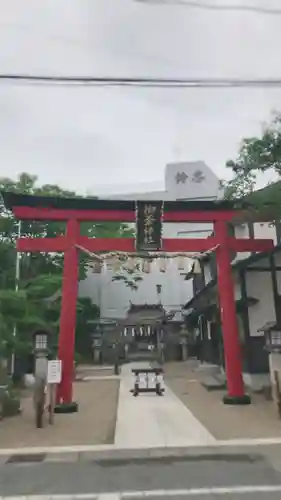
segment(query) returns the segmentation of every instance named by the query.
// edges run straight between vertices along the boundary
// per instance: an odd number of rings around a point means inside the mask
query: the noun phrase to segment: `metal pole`
[[[104,274],[103,273],[103,266],[101,266],[101,272],[99,276],[98,291],[98,303],[100,311],[100,318],[102,315],[102,287]]]
[[[20,269],[20,260],[21,256],[19,252],[17,252],[16,255],[16,259],[15,278],[15,290],[17,293],[19,289]],[[15,352],[13,351],[11,358],[11,372],[12,376],[14,374],[15,364]],[[21,236],[21,221],[19,221],[18,224],[18,231],[17,238],[19,239]],[[14,326],[13,332],[13,336],[15,339],[17,332],[16,327],[16,323]]]

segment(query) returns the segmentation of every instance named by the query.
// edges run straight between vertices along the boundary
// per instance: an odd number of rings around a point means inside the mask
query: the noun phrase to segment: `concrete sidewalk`
[[[211,445],[216,442],[215,438],[209,432],[192,414],[188,409],[169,388],[165,388],[164,396],[160,397],[155,394],[141,394],[137,397],[133,397],[130,391],[132,389],[134,380],[131,372],[131,368],[144,367],[144,363],[131,363],[122,367],[115,436],[115,445],[124,448],[160,447],[167,446],[182,446]]]

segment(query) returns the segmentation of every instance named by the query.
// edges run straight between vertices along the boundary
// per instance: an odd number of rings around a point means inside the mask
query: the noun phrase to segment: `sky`
[[[142,184],[150,185],[152,189],[163,188],[165,164],[171,161],[205,161],[221,179],[226,177],[225,161],[236,156],[241,138],[258,134],[273,109],[281,109],[281,89],[162,89],[74,87],[0,83],[0,176],[14,177],[22,171],[38,175],[40,183],[56,183],[64,188],[73,189],[81,193],[104,194],[142,190]],[[162,77],[261,78],[280,77],[281,15],[270,16],[247,12],[204,10],[181,5],[147,4],[133,0],[0,0],[0,72],[58,76],[109,76]],[[281,8],[279,0],[206,0],[205,3],[230,5],[243,4]]]

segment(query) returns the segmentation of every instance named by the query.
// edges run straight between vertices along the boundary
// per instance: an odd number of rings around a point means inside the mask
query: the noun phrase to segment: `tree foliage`
[[[140,270],[141,264],[137,263],[133,270],[132,268],[126,267],[126,263],[124,263],[122,270],[121,270],[114,275],[112,279],[113,282],[123,282],[125,286],[129,288],[134,291],[137,291],[139,283],[143,280],[143,276],[140,274],[141,268]]]
[[[232,171],[233,176],[231,180],[222,182],[225,198],[232,199],[243,199],[251,204],[255,210],[268,212],[269,216],[273,218],[279,217],[281,213],[281,181],[278,180],[281,175],[281,114],[275,111],[271,121],[263,126],[259,137],[250,137],[242,140],[236,159],[227,161],[226,167]],[[257,185],[257,179],[260,173],[264,173],[269,172],[277,176],[277,181],[268,183],[263,189],[256,189]]]
[[[57,253],[23,253],[20,257],[20,279],[17,285],[20,290],[16,291],[16,240],[18,236],[19,224],[10,212],[0,202],[0,354],[7,356],[13,350],[20,352],[24,349],[30,349],[30,332],[40,325],[48,328],[57,333],[58,329],[60,313],[62,273],[63,267],[63,254]],[[50,184],[40,185],[36,176],[23,173],[15,180],[8,178],[0,178],[0,190],[33,195],[69,197],[79,197],[75,192],[62,189],[58,186]],[[89,330],[86,326],[87,318],[96,319],[100,313],[97,305],[92,304],[90,299],[77,299],[77,347],[89,353]],[[65,234],[66,223],[58,221],[22,221],[20,231],[22,236],[37,238],[44,237],[55,237]],[[81,224],[81,234],[90,237],[105,237],[115,238],[132,236],[132,229],[125,224],[113,223],[96,223],[86,222]],[[79,279],[85,278],[88,270],[89,256],[79,251]],[[17,336],[13,335],[16,328]]]
[[[252,137],[243,139],[239,151],[236,161],[230,160],[227,163],[227,167],[231,168],[235,175],[241,174],[246,175],[254,175],[258,172],[265,172],[272,169],[275,172],[280,176],[281,174],[281,114],[276,112],[275,112],[271,121],[263,127],[262,132],[260,137]]]

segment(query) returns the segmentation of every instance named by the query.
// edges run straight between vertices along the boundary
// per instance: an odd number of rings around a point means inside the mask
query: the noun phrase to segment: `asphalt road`
[[[0,496],[43,495],[55,495],[68,494],[72,496],[84,494],[99,494],[121,492],[128,492],[125,496],[128,500],[135,500],[142,497],[140,492],[146,491],[145,499],[150,500],[167,499],[167,490],[182,490],[179,494],[170,492],[169,497],[175,500],[181,499],[198,500],[215,500],[219,499],[228,500],[281,500],[281,446],[272,456],[253,452],[241,454],[200,455],[174,458],[166,457],[154,459],[118,460],[107,460],[67,463],[68,462],[29,464],[1,464],[0,469]],[[109,500],[117,500],[120,496],[112,495]],[[103,494],[101,498],[108,500]],[[270,491],[271,487],[277,491]]]

